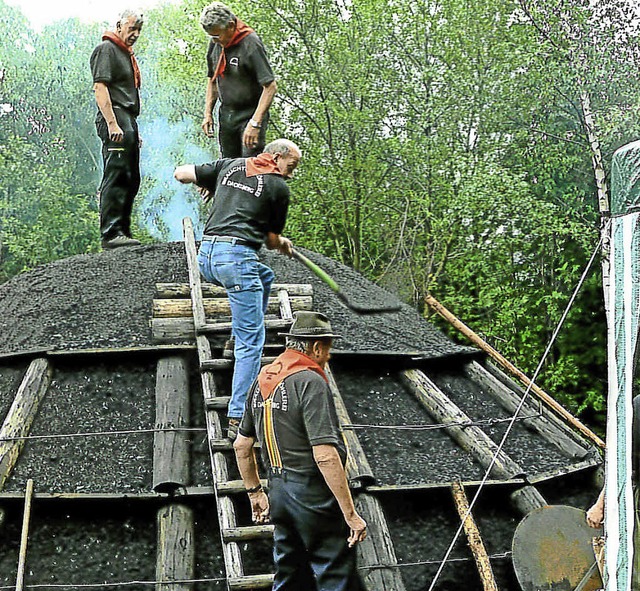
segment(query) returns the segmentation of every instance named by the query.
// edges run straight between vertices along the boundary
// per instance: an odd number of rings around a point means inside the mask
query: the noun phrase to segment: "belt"
[[[241,238],[231,236],[209,235],[203,235],[202,240],[204,242],[213,242],[211,243],[219,242],[230,243],[234,245],[238,245],[245,246],[249,247],[255,250],[259,250],[261,245],[255,243]]]

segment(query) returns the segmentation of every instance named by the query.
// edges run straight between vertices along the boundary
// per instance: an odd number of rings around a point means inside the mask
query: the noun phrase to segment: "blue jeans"
[[[227,415],[231,418],[240,418],[243,413],[247,392],[259,373],[262,350],[265,340],[264,314],[266,313],[270,291],[274,278],[274,273],[270,268],[259,262],[257,252],[250,247],[226,242],[214,242],[202,241],[198,255],[199,270],[206,281],[222,286],[226,289],[230,303],[232,319],[232,334],[235,339],[234,357],[235,361],[232,384],[232,393]]]
[[[323,591],[357,591],[361,589],[356,569],[356,548],[348,548],[349,529],[345,522],[336,499],[320,475],[308,477],[285,473],[281,475],[270,475],[269,482],[270,519],[274,526],[274,558],[276,570],[272,591],[297,591],[301,589]]]

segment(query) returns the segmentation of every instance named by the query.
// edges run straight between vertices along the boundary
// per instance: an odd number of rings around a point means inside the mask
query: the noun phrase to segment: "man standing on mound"
[[[248,389],[258,374],[265,337],[264,317],[274,276],[273,271],[259,261],[258,251],[263,244],[288,256],[292,256],[292,242],[281,235],[286,221],[290,192],[285,180],[292,177],[301,157],[300,149],[290,140],[278,139],[267,145],[263,153],[254,158],[221,159],[209,164],[178,166],[173,175],[181,183],[192,183],[204,189],[205,199],[212,197],[211,211],[206,223],[198,257],[200,272],[206,281],[222,286],[226,289],[231,308],[235,363],[232,384],[232,394],[228,409],[229,424],[228,435],[231,440],[235,440]]]
[[[136,118],[140,112],[139,90],[141,81],[140,71],[132,48],[138,39],[143,25],[143,14],[126,9],[119,17],[115,32],[109,31],[104,33],[102,43],[95,48],[90,59],[90,63],[94,84],[93,88],[97,105],[96,128],[102,143],[103,177],[98,190],[100,197],[100,229],[103,248],[108,249],[141,244],[131,237],[130,221],[133,203],[140,185],[140,140]]]
[[[232,158],[256,156],[264,150],[266,131],[269,118],[268,112],[276,92],[275,77],[267,57],[264,45],[253,29],[244,23],[226,6],[219,2],[214,2],[203,9],[200,23],[211,39],[207,53],[207,83],[204,116],[202,128],[207,136],[213,137],[213,112],[216,101],[220,101],[218,135],[222,158]]]

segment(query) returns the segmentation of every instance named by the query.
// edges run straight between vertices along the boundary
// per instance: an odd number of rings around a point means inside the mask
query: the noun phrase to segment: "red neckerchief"
[[[260,390],[263,400],[267,400],[271,395],[275,389],[286,377],[305,370],[311,370],[317,372],[328,384],[328,380],[324,371],[316,362],[303,353],[291,349],[287,349],[270,364],[264,367],[259,373],[258,380]]]
[[[123,40],[114,33],[115,32],[107,31],[102,35],[102,40],[109,40],[116,44],[119,48],[128,53],[130,57],[134,75],[134,82],[135,88],[140,88],[141,84],[141,75],[139,67],[132,48],[126,45]]]
[[[278,167],[273,155],[269,153],[260,153],[258,156],[246,159],[246,176],[249,177],[261,174],[277,174],[282,176],[282,174]]]
[[[226,46],[226,48],[235,46],[247,36],[255,31],[239,19],[236,19],[236,30],[233,37]],[[214,72],[213,78],[224,77],[224,72],[226,65],[225,47],[222,47],[220,56]]]

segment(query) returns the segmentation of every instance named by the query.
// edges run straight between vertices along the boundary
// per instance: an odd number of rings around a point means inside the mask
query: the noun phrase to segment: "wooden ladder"
[[[201,377],[204,402],[206,428],[209,445],[212,473],[228,588],[232,590],[265,589],[272,588],[273,574],[245,575],[239,543],[247,541],[272,537],[273,525],[245,526],[239,528],[234,504],[230,495],[245,492],[242,480],[229,480],[228,455],[232,448],[230,441],[223,436],[221,415],[225,415],[229,397],[218,395],[212,371],[232,366],[233,360],[213,358],[208,334],[230,333],[231,322],[208,322],[203,295],[203,289],[198,266],[193,224],[190,218],[184,218],[183,223],[185,245],[188,264],[190,292],[195,334]],[[288,286],[274,286],[280,318],[265,320],[268,329],[285,329],[291,325],[293,318],[292,304]],[[307,307],[306,299],[302,305],[299,301],[297,307]],[[271,359],[263,357],[263,364]]]

